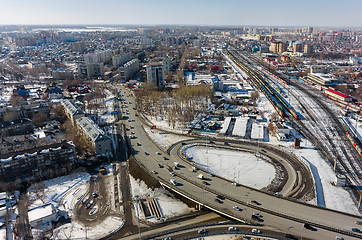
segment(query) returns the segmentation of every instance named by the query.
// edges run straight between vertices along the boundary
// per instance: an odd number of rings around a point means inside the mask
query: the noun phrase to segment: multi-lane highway
[[[129,112],[129,119],[123,121],[128,129],[127,134],[134,153],[134,157],[141,167],[142,167],[157,179],[161,184],[201,205],[240,221],[245,221],[270,226],[285,232],[289,232],[297,236],[301,236],[312,239],[335,239],[336,236],[343,236],[347,239],[355,239],[362,238],[362,233],[351,232],[353,227],[358,227],[355,223],[359,218],[355,216],[312,206],[294,201],[291,201],[268,194],[243,186],[234,186],[227,180],[214,176],[205,175],[208,179],[209,185],[204,185],[197,177],[200,170],[193,172],[189,170],[193,165],[180,157],[178,152],[180,147],[185,146],[181,143],[174,145],[169,154],[161,150],[147,135],[143,128],[142,121],[136,116],[137,112],[132,93],[126,90],[121,91],[124,102],[124,106]],[[263,216],[261,221],[253,220],[251,215],[255,212],[259,212]],[[308,223],[315,227],[316,232],[303,228],[303,223]],[[171,168],[177,161],[181,166],[176,170]],[[222,196],[221,202],[215,201],[217,194]],[[178,183],[175,187],[169,180],[173,179]],[[251,201],[257,201],[260,205],[255,204]],[[240,209],[234,209],[235,205]]]

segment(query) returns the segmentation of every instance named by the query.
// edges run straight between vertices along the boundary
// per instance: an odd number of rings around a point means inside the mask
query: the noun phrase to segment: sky
[[[362,27],[362,0],[356,0],[240,0],[185,0],[179,1],[167,0],[0,0],[0,25],[54,25],[69,24],[73,25],[92,24],[103,25],[107,24],[124,25],[162,25],[166,24],[175,25],[224,25],[243,26],[247,25],[262,26],[305,26],[354,27]]]

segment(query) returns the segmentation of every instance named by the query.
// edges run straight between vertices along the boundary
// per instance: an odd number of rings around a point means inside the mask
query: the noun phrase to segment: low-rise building
[[[105,157],[112,156],[112,152],[111,141],[109,137],[105,134],[103,130],[100,129],[98,125],[94,123],[94,121],[87,117],[81,117],[76,120],[76,121],[81,133],[85,136],[92,145],[97,156],[100,157],[104,156]]]
[[[25,179],[34,175],[37,174],[41,175],[46,170],[53,171],[63,169],[69,163],[74,163],[76,160],[76,152],[74,144],[71,142],[65,140],[61,142],[34,148],[22,151],[15,152],[5,155],[1,156],[0,161],[0,181],[8,182],[13,181],[17,178]]]
[[[8,136],[21,135],[31,133],[34,131],[34,127],[33,123],[30,119],[24,118],[20,119],[16,119],[11,121],[3,122],[0,123],[0,132],[1,136],[5,137]]]
[[[347,102],[351,102],[352,100],[353,99],[349,96],[338,91],[334,90],[330,88],[326,89],[324,93],[329,97],[335,100],[340,101]]]
[[[60,68],[55,68],[57,69],[53,69],[51,72],[52,77],[56,80],[73,79],[73,72],[70,70],[68,70]]]
[[[29,223],[32,228],[39,227],[43,226],[42,225],[50,223],[56,221],[58,216],[57,211],[53,204],[49,203],[29,210],[28,213]]]
[[[1,121],[2,121],[5,114],[9,112],[14,113],[14,115],[18,118],[29,118],[31,119],[35,114],[40,113],[49,114],[50,110],[48,104],[47,104],[43,102],[37,102],[39,103],[25,104],[20,105],[22,106],[12,107],[6,107],[0,106],[0,117]]]
[[[315,73],[308,73],[307,80],[309,82],[313,84],[318,84],[322,86],[329,86],[331,85],[340,83],[341,81],[332,75],[331,74]]]
[[[65,99],[62,102],[66,116],[71,120],[73,124],[75,124],[77,119],[81,117],[84,117],[85,115],[84,113],[80,108],[73,100]]]

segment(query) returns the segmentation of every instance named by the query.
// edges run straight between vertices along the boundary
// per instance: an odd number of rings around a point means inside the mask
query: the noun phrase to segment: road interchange
[[[200,172],[193,172],[189,170],[193,165],[183,159],[179,155],[179,147],[184,146],[181,142],[173,146],[169,153],[162,151],[148,136],[143,127],[142,121],[137,117],[133,98],[130,92],[123,90],[123,94],[122,98],[128,103],[129,115],[129,119],[124,121],[126,126],[129,143],[132,147],[133,153],[137,163],[153,176],[164,186],[179,194],[184,196],[203,206],[239,221],[246,221],[271,226],[286,232],[291,230],[294,235],[301,235],[313,239],[332,239],[337,235],[355,237],[355,239],[362,238],[361,234],[352,232],[350,228],[355,227],[355,223],[359,218],[355,216],[313,206],[285,199],[243,186],[235,187],[229,181],[215,176],[211,177],[211,184],[205,187],[197,177]],[[256,211],[263,213],[263,222],[259,222],[251,220],[251,214]],[[303,228],[303,223],[309,223],[318,229],[318,231],[310,231]],[[170,171],[175,162],[179,162],[183,167],[172,171],[175,176],[171,176]],[[216,195],[221,195],[225,198],[222,203],[215,202]],[[172,179],[181,184],[175,187],[170,181]],[[250,203],[254,200],[260,202],[261,206]],[[238,206],[242,211],[233,209],[234,206]],[[160,169],[160,165],[165,167]],[[157,173],[151,171],[157,171]]]

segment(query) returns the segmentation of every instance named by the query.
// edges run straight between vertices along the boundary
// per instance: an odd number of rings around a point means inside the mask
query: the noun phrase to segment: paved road
[[[362,238],[362,234],[356,234],[352,233],[351,228],[358,227],[354,222],[361,219],[358,217],[290,201],[260,192],[243,186],[239,187],[234,187],[228,181],[212,176],[211,185],[206,187],[198,182],[197,173],[192,173],[189,169],[188,163],[184,162],[179,158],[175,159],[174,154],[170,156],[163,152],[150,140],[142,127],[141,121],[138,120],[135,115],[133,99],[132,97],[123,96],[127,103],[132,102],[128,106],[130,119],[126,122],[129,130],[127,134],[137,137],[130,140],[135,153],[135,157],[145,168],[150,171],[154,170],[158,173],[153,175],[162,183],[166,184],[173,190],[190,198],[214,210],[233,217],[241,221],[245,218],[251,222],[251,214],[256,211],[261,211],[265,222],[259,222],[262,224],[274,227],[283,231],[292,233],[294,235],[301,235],[313,239],[334,239],[336,235],[343,236],[343,234],[332,232],[339,230],[351,235],[355,235],[355,238],[349,237],[347,239],[355,239]],[[175,160],[186,166],[175,171],[178,175],[173,177],[170,174],[167,166],[172,166]],[[303,228],[304,222],[308,222],[317,227],[318,231],[311,231]],[[215,198],[218,193],[226,197],[222,204],[215,202]],[[181,184],[175,187],[169,182],[172,177],[174,179]],[[249,202],[255,200],[261,203],[260,207]],[[236,205],[245,210],[239,211],[232,208]],[[164,168],[160,168],[158,164],[164,165]],[[170,160],[164,160],[165,156]],[[126,95],[130,94],[127,90]],[[329,230],[321,229],[325,228]]]

